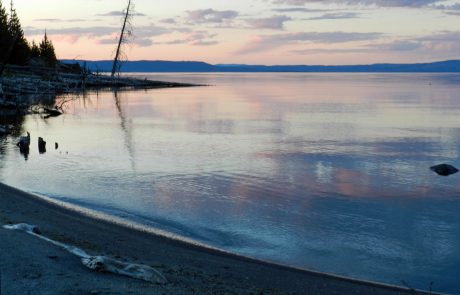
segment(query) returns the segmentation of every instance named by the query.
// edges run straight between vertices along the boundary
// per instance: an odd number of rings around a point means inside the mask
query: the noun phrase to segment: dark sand
[[[89,217],[44,201],[34,196],[0,184],[0,290],[0,295],[19,294],[258,294],[420,294],[406,289],[357,281],[269,264],[201,248]],[[1,225],[23,223],[37,225],[43,235],[61,242],[79,247],[93,255],[106,255],[122,260],[153,266],[162,272],[170,282],[165,285],[158,285],[139,280],[113,274],[95,272],[83,267],[79,258],[60,248],[24,232],[5,230]]]

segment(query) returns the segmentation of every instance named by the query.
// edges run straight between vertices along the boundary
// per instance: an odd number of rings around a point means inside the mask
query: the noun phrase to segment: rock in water
[[[44,141],[42,137],[39,137],[38,140],[38,145],[39,153],[46,153],[46,141]]]
[[[457,173],[459,170],[455,167],[451,165],[447,164],[442,164],[438,165],[430,167],[430,169],[439,175],[444,176],[448,176]]]

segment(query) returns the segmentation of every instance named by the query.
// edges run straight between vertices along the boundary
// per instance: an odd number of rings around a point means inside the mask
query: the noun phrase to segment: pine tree
[[[42,41],[38,45],[33,41],[31,47],[24,36],[24,32],[21,26],[19,18],[13,5],[13,0],[10,0],[10,9],[9,16],[3,4],[2,0],[0,0],[0,71],[3,71],[5,64],[25,65],[29,62],[31,58],[39,58],[48,66],[53,67],[57,64],[57,60],[53,44],[48,38],[46,31]]]
[[[57,60],[54,47],[51,41],[51,40],[48,39],[47,35],[46,31],[43,39],[39,45],[40,55],[41,58],[45,61],[46,65],[52,67],[56,65]]]
[[[31,56],[32,58],[36,58],[40,57],[40,49],[36,43],[34,42],[36,41],[32,41],[31,50]]]
[[[15,9],[11,0],[10,7],[10,14],[8,23],[8,27],[10,42],[11,45],[14,41],[14,47],[8,62],[12,64],[25,65],[30,58],[31,53],[30,50],[31,50],[28,41],[24,38],[24,33],[21,26],[20,21]]]
[[[9,39],[8,21],[8,17],[5,8],[4,8],[1,0],[0,1],[0,63],[2,63],[9,49],[10,40]]]

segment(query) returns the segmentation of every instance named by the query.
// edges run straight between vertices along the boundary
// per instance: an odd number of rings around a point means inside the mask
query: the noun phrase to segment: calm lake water
[[[0,139],[0,180],[13,186],[75,205],[104,212],[235,253],[290,265],[365,279],[425,289],[433,282],[433,290],[460,294],[460,174],[442,178],[429,170],[430,166],[446,162],[460,166],[460,75],[433,74],[148,74],[151,79],[210,84],[214,86],[114,93],[110,92],[93,93],[79,97],[66,97],[66,114],[57,118],[44,119],[39,115],[26,116],[21,131],[31,131],[33,148],[26,161],[14,145],[17,139],[10,137]],[[48,152],[40,155],[36,147],[38,135],[48,141]],[[59,142],[59,149],[54,150],[54,142]]]

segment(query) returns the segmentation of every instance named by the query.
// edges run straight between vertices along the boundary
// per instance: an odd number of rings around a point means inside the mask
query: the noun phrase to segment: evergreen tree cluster
[[[4,63],[18,65],[25,65],[33,59],[42,61],[46,66],[52,66],[56,65],[57,60],[53,44],[48,38],[46,34],[41,42],[38,45],[33,41],[31,45],[26,39],[18,16],[11,0],[9,13],[8,13],[1,0],[0,1],[0,64]]]

